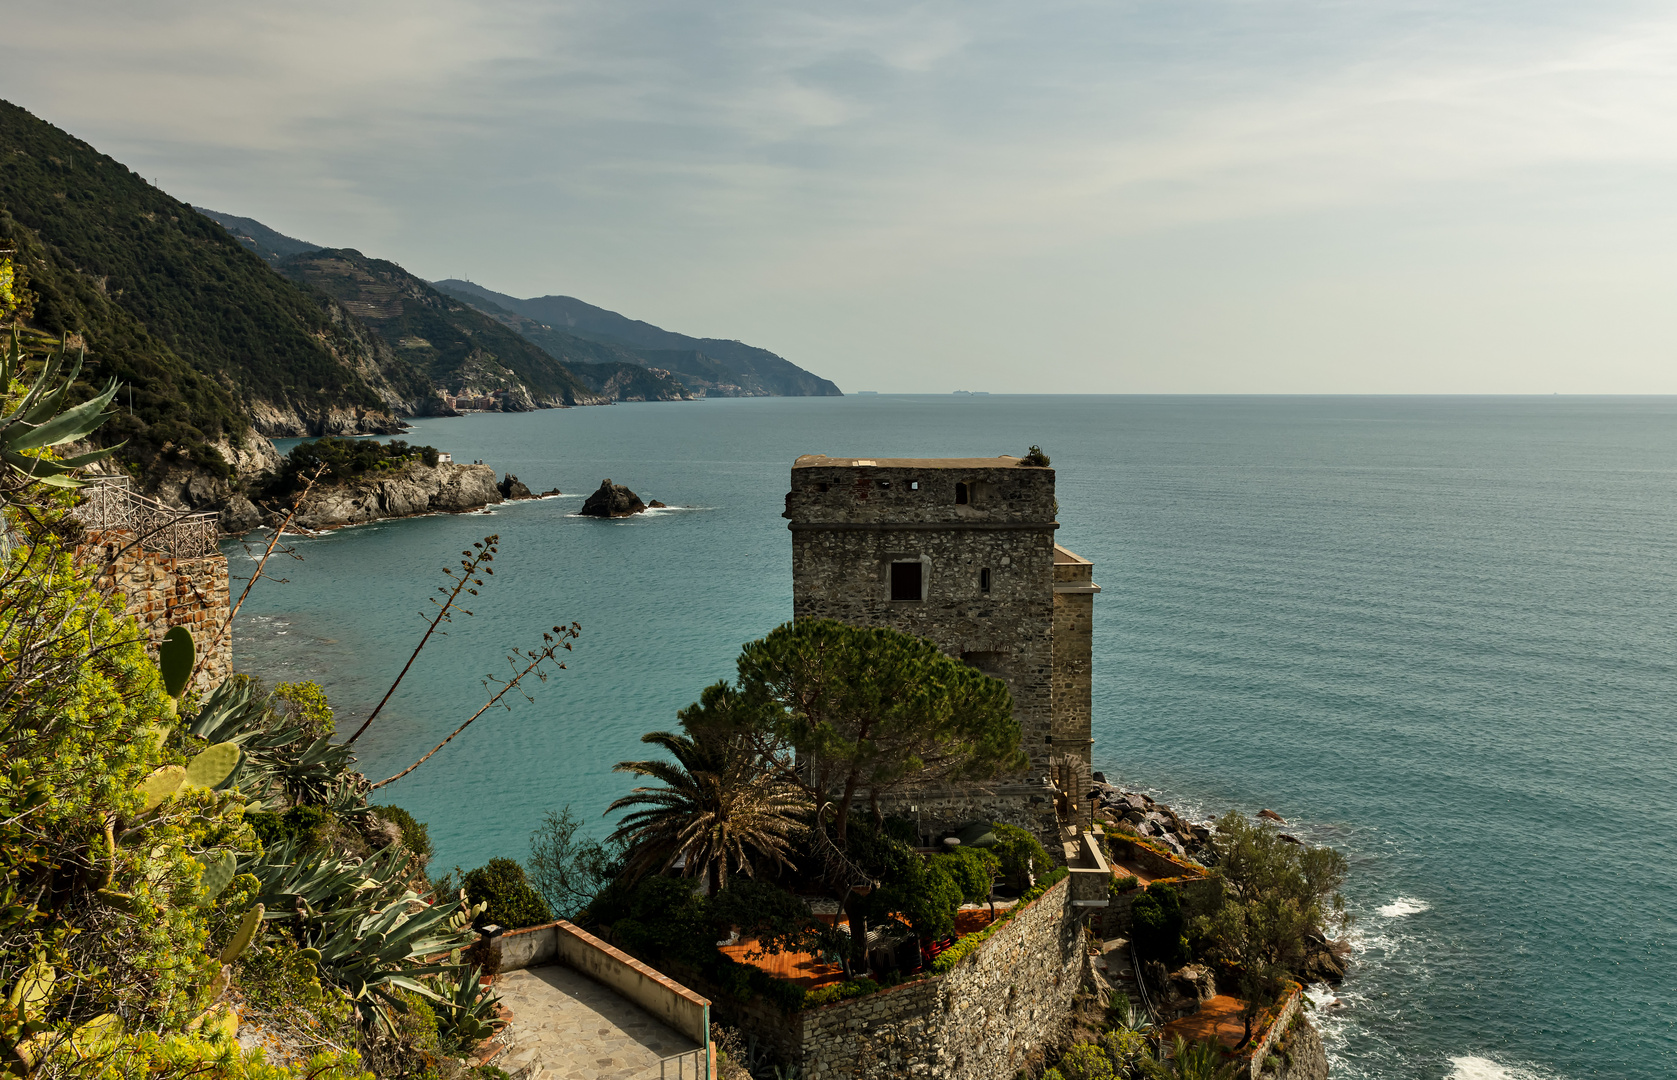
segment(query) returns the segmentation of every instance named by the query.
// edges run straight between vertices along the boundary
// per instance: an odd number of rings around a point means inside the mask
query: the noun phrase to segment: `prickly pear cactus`
[[[20,1014],[31,1019],[38,1019],[55,982],[56,972],[44,959],[38,959],[27,967],[14,985],[6,1000],[8,1011]]]
[[[239,927],[220,955],[219,963],[226,965],[233,963],[247,948],[260,925],[264,914],[264,906],[258,903],[246,913]]]
[[[168,631],[159,646],[158,667],[164,679],[165,690],[170,698],[177,700],[186,687],[195,663],[195,646],[190,632],[186,627],[176,626]]]
[[[224,852],[219,858],[205,864],[201,883],[204,891],[205,901],[213,900],[231,883],[237,868],[237,856],[231,852]]]
[[[145,800],[142,810],[150,810],[177,792],[185,782],[188,770],[178,765],[169,765],[157,769],[141,783],[139,790]]]
[[[200,753],[185,767],[185,786],[205,788],[215,788],[228,779],[239,764],[241,756],[240,748],[234,742],[224,742],[210,746]]]

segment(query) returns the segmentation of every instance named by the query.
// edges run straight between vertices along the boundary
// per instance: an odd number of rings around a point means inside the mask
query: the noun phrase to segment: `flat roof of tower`
[[[817,454],[800,456],[794,463],[794,468],[811,467],[866,467],[920,469],[962,469],[1019,467],[1019,458],[1006,455],[990,458],[833,458]]]

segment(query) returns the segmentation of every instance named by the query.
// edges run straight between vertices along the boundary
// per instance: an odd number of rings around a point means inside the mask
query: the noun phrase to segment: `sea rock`
[[[1347,943],[1329,941],[1316,933],[1307,934],[1305,944],[1306,956],[1299,974],[1305,982],[1323,982],[1339,985],[1347,975],[1346,960],[1350,952]]]
[[[530,499],[536,497],[527,486],[520,481],[514,474],[507,473],[501,482],[497,485],[497,489],[505,500]]]
[[[658,500],[654,500],[646,506],[649,509],[658,509],[667,508],[667,505]]]
[[[541,493],[540,497],[544,498],[563,494],[559,488],[555,487]]]
[[[383,519],[428,513],[469,511],[505,501],[496,484],[494,470],[486,465],[443,463],[430,467],[416,460],[396,471],[364,475],[348,482],[316,487],[294,522],[305,529],[325,529]]]
[[[219,527],[223,533],[234,535],[242,534],[255,528],[262,523],[263,514],[249,499],[240,494],[234,493],[229,497],[220,514]]]
[[[648,509],[643,501],[627,487],[614,484],[609,478],[602,481],[600,488],[586,499],[580,513],[584,515],[605,518],[626,517]]]
[[[1266,808],[1261,810],[1257,816],[1262,819],[1265,819],[1280,824],[1286,824],[1286,820],[1280,815],[1274,811]]]

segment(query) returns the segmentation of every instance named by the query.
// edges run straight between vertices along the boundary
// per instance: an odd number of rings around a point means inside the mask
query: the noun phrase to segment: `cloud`
[[[807,321],[806,343],[830,339],[885,292],[933,299],[939,276],[1007,294],[1082,290],[1055,263],[1109,275],[1122,252],[1218,233],[1234,246],[1270,222],[1301,222],[1300,236],[1354,217],[1428,214],[1469,238],[1496,217],[1505,229],[1566,230],[1616,212],[1604,202],[1571,207],[1581,187],[1620,193],[1627,214],[1667,182],[1677,148],[1677,16],[1652,4],[1228,2],[801,4],[755,2],[370,3],[214,4],[178,0],[141,6],[61,0],[8,14],[12,61],[0,75],[3,92],[196,201],[262,217],[289,231],[389,254],[437,276],[472,265],[514,292],[573,290],[656,318],[763,319],[765,304],[789,305]],[[1279,260],[1308,258],[1303,246],[1269,230]],[[1635,262],[1616,233],[1599,258]],[[751,326],[721,326],[699,327],[750,338]]]

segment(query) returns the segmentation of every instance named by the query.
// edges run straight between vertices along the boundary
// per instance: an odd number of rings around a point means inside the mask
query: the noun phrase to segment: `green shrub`
[[[801,1008],[807,1009],[867,995],[878,991],[883,988],[872,979],[863,977],[805,992],[800,1003]]]
[[[552,917],[546,904],[530,885],[521,864],[511,858],[494,858],[486,865],[466,873],[460,883],[472,903],[486,903],[489,908],[477,919],[477,925],[497,924],[506,929],[515,929],[551,922]]]
[[[428,860],[433,853],[433,849],[426,824],[418,821],[406,809],[393,805],[370,806],[370,811],[399,829],[404,847],[423,861]]]
[[[952,853],[935,856],[931,860],[948,872],[966,902],[976,902],[988,896],[1001,864],[999,858],[990,851],[978,848],[958,848]]]
[[[990,850],[1000,859],[1000,872],[1010,892],[1018,895],[1030,887],[1030,874],[1046,874],[1054,863],[1036,837],[1024,829],[997,822],[992,827],[998,841]]]
[[[1093,1043],[1080,1043],[1067,1050],[1062,1056],[1057,1067],[1066,1080],[1113,1080],[1115,1073],[1113,1064],[1105,1049]]]
[[[1133,943],[1139,956],[1147,960],[1157,960],[1172,968],[1186,960],[1186,949],[1182,939],[1185,924],[1178,891],[1171,885],[1153,884],[1133,900],[1131,911]]]
[[[266,850],[292,840],[305,850],[317,847],[324,841],[326,831],[331,821],[331,814],[327,809],[317,806],[305,805],[292,807],[282,814],[264,811],[249,812],[244,817],[245,822],[250,824]]]
[[[1041,1080],[1065,1080],[1064,1075],[1056,1068],[1050,1068],[1043,1073]]]
[[[1138,877],[1132,874],[1113,878],[1109,886],[1109,893],[1114,896],[1128,892],[1138,887],[1140,883]]]

